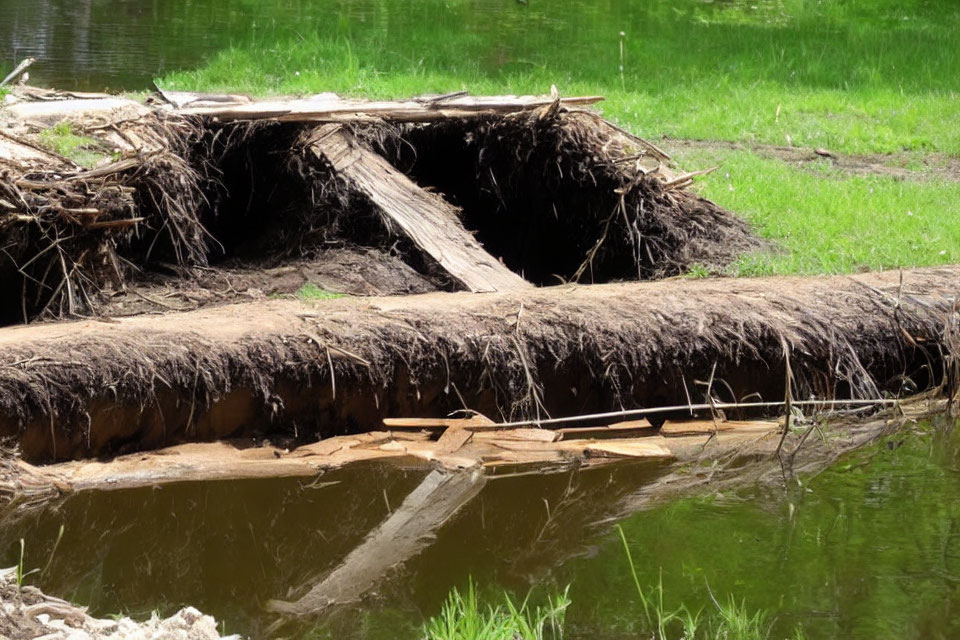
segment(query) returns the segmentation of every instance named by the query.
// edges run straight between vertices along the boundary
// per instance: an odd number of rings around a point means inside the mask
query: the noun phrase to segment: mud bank
[[[15,327],[0,330],[0,434],[16,439],[25,460],[38,461],[106,455],[241,435],[296,442],[376,429],[386,417],[439,417],[465,408],[498,420],[531,420],[625,408],[678,405],[705,401],[783,400],[789,358],[793,399],[871,398],[906,394],[941,384],[947,372],[945,330],[957,322],[956,300],[960,266],[842,277],[681,280],[546,288],[514,293],[470,294],[435,293],[415,296],[329,300],[313,304],[283,300],[225,306],[185,313]]]

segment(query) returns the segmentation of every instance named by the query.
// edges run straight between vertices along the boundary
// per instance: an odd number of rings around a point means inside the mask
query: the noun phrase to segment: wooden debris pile
[[[110,98],[21,103],[13,113],[17,125],[0,134],[0,236],[5,246],[0,258],[0,294],[5,306],[0,321],[26,320],[39,315],[68,316],[96,310],[96,296],[106,288],[119,289],[150,257],[177,265],[206,264],[206,237],[199,216],[202,201],[201,176],[190,163],[190,141],[198,130],[185,119],[167,118],[137,104]],[[53,135],[80,136],[103,157],[93,167],[85,167],[38,142],[53,122],[70,124]]]
[[[446,470],[481,469],[490,474],[514,473],[529,468],[541,470],[605,464],[626,460],[666,461],[685,457],[708,438],[725,448],[777,434],[779,422],[762,420],[738,421],[671,420],[658,430],[647,421],[569,429],[523,428],[502,428],[484,417],[464,419],[389,419],[381,430],[329,438],[292,448],[267,444],[251,447],[238,441],[178,445],[153,452],[122,456],[102,461],[78,461],[35,466],[6,453],[6,467],[0,467],[0,503],[9,509],[20,508],[27,511],[56,497],[78,491],[155,486],[173,482],[272,477],[313,477],[319,472],[369,460],[421,461]]]
[[[163,104],[150,106],[106,95],[65,95],[20,86],[18,103],[0,109],[0,258],[2,322],[96,313],[104,296],[121,289],[143,270],[162,270],[182,277],[188,267],[206,266],[225,257],[252,258],[275,254],[292,257],[334,246],[358,245],[396,253],[440,287],[478,292],[511,290],[570,280],[594,282],[675,274],[692,264],[722,264],[760,245],[742,220],[683,190],[695,174],[674,174],[664,152],[582,108],[600,99],[520,96],[472,97],[460,93],[394,102],[370,102],[323,94],[304,99],[253,101],[248,98],[162,92]],[[53,150],[43,138],[55,125],[83,138],[103,156],[87,168]]]

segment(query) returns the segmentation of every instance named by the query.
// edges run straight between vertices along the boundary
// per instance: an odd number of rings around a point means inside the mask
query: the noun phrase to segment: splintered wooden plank
[[[450,428],[496,428],[497,424],[485,416],[477,414],[467,418],[453,418],[449,417],[433,418],[409,418],[405,417],[385,418],[381,421],[388,430],[404,429],[427,430],[440,430]]]
[[[568,440],[582,438],[621,438],[630,435],[640,435],[646,432],[654,433],[652,424],[646,418],[637,420],[625,421],[606,425],[583,427],[562,428],[556,430],[562,440]]]
[[[643,441],[620,440],[591,443],[585,448],[585,452],[592,456],[634,458],[670,458],[674,457],[673,453],[664,447],[657,444]]]
[[[438,262],[447,273],[470,292],[485,292],[521,290],[533,287],[490,255],[461,224],[458,209],[436,194],[423,190],[379,155],[366,149],[338,125],[326,125],[313,131],[308,141],[309,146],[316,155],[326,160],[343,179],[369,199],[383,218],[396,227],[420,248]]]
[[[709,420],[672,421],[668,420],[660,428],[660,435],[672,437],[705,434],[710,434],[716,432],[729,432],[733,431],[746,433],[751,432],[762,432],[779,428],[781,423],[773,421],[752,420],[746,421],[719,421],[715,423]]]
[[[22,120],[58,121],[64,119],[88,117],[115,117],[122,113],[124,117],[138,117],[147,115],[153,112],[150,108],[130,99],[111,97],[98,99],[79,99],[16,103],[5,108],[7,113]]]
[[[255,101],[244,104],[226,104],[220,105],[183,103],[178,113],[214,117],[223,120],[249,120],[272,119],[290,122],[342,122],[380,120],[399,122],[427,122],[448,119],[512,113],[551,106],[557,99],[551,96],[491,96],[475,97],[464,95],[439,96],[397,101],[372,101],[344,98],[332,93],[326,93],[301,99],[278,99]],[[593,104],[602,100],[601,96],[559,98],[559,104],[568,107],[579,107]]]

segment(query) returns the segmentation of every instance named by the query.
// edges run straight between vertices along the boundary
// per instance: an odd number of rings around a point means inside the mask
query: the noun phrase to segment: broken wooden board
[[[175,108],[180,109],[188,106],[193,109],[204,108],[213,109],[224,108],[232,106],[251,104],[253,100],[248,96],[239,94],[207,93],[164,90],[157,87],[160,96]]]
[[[367,536],[363,543],[348,554],[341,564],[311,587],[300,599],[292,602],[271,599],[266,605],[266,609],[288,616],[316,615],[333,605],[355,602],[379,584],[390,569],[412,558],[432,543],[437,531],[480,492],[488,478],[479,470],[452,473],[433,471],[405,499],[401,505]]]
[[[653,425],[646,419],[639,419],[598,426],[562,428],[555,430],[559,435],[560,439],[567,440],[582,438],[613,438],[655,433]]]
[[[177,113],[217,118],[224,121],[269,119],[286,122],[338,123],[377,120],[397,122],[428,122],[451,118],[464,118],[513,113],[551,106],[556,102],[565,107],[580,107],[594,104],[604,99],[600,96],[557,98],[550,96],[505,96],[473,97],[465,95],[436,96],[400,101],[372,101],[344,98],[332,93],[325,93],[303,99],[271,99],[239,104],[209,105],[198,106],[187,103]]]
[[[384,418],[382,421],[385,427],[389,429],[436,430],[444,430],[450,428],[467,428],[481,430],[485,428],[496,428],[497,424],[485,416],[478,414],[465,418],[444,417],[440,418],[408,418],[404,417],[392,418]]]
[[[142,117],[152,113],[152,109],[136,101],[124,98],[108,97],[110,98],[57,100],[16,103],[4,108],[7,113],[21,120],[33,120],[51,124],[64,120],[99,117],[112,121]]]
[[[26,161],[59,163],[63,160],[55,154],[45,151],[38,147],[5,135],[0,132],[0,161],[8,161],[19,162]]]
[[[760,421],[756,420],[746,421],[724,421],[700,420],[678,421],[667,420],[660,428],[660,435],[671,437],[712,434],[716,432],[763,432],[780,428],[781,423],[774,421]]]
[[[595,442],[586,446],[585,452],[591,456],[629,458],[668,458],[674,456],[669,450],[658,444],[644,440],[614,441]]]
[[[314,130],[306,142],[314,154],[330,164],[340,177],[369,199],[389,227],[396,227],[443,268],[451,277],[470,292],[490,292],[528,289],[533,287],[488,253],[461,224],[458,209],[438,195],[422,189],[378,154],[368,150],[338,125],[327,125]]]

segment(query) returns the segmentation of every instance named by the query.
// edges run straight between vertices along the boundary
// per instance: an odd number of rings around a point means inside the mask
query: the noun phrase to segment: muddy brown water
[[[226,621],[227,630],[259,637],[276,617],[263,609],[267,600],[301,592],[339,564],[348,553],[395,510],[431,470],[421,465],[391,465],[364,463],[324,474],[311,483],[291,479],[176,484],[161,488],[78,494],[43,512],[0,524],[3,558],[9,565],[19,548],[17,540],[23,536],[27,550],[25,566],[51,563],[39,582],[48,591],[88,605],[100,616],[124,611],[142,616],[191,604]],[[336,607],[322,617],[286,627],[286,631],[305,635],[318,624],[340,637],[370,637],[372,624],[384,631],[398,623],[414,637],[422,616],[434,614],[450,588],[462,586],[469,575],[480,585],[500,585],[518,592],[547,577],[555,566],[590,550],[590,541],[606,528],[597,524],[617,514],[627,493],[657,476],[658,462],[561,473],[495,478],[445,526],[423,552],[409,559],[400,570],[389,572],[361,607]],[[54,550],[61,523],[65,532]]]
[[[951,638],[960,635],[960,553],[960,431],[940,421],[900,433],[850,455],[815,478],[802,478],[787,489],[757,487],[651,505],[644,497],[667,469],[659,463],[635,463],[554,473],[495,477],[413,557],[385,575],[359,605],[338,606],[282,629],[291,638],[417,638],[423,619],[436,614],[451,587],[463,588],[471,577],[480,587],[482,602],[502,602],[502,588],[520,599],[532,589],[532,602],[571,585],[566,638],[631,638],[641,631],[639,607],[616,525],[623,526],[642,583],[648,588],[663,579],[666,606],[710,610],[709,588],[722,601],[733,596],[751,611],[764,611],[771,638],[792,637],[798,626],[807,638]],[[335,567],[401,505],[431,470],[419,464],[365,464],[330,472],[311,482],[293,480],[187,483],[158,488],[79,494],[28,516],[0,516],[0,562],[17,563],[20,537],[26,542],[25,567],[47,569],[30,577],[51,593],[90,605],[96,614],[171,612],[188,602],[224,620],[226,630],[261,638],[275,617],[263,608],[269,598],[294,599]]]

